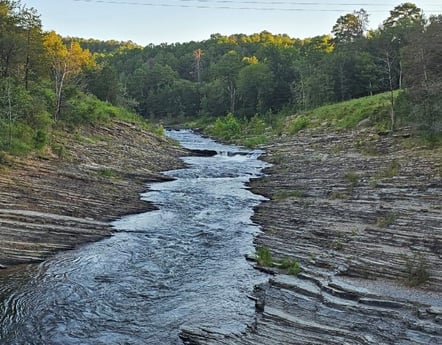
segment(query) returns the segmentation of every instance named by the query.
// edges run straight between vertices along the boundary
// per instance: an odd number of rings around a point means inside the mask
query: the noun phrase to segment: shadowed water
[[[113,237],[61,254],[39,265],[23,265],[0,275],[0,344],[181,344],[178,335],[181,326],[204,325],[231,332],[239,332],[254,319],[254,304],[246,297],[263,277],[245,261],[244,256],[253,252],[253,236],[259,230],[251,222],[252,209],[261,199],[247,190],[244,184],[251,178],[259,175],[265,164],[257,159],[258,153],[245,154],[243,149],[219,144],[188,131],[175,131],[168,134],[189,148],[217,150],[219,154],[213,157],[189,157],[184,159],[189,168],[167,172],[175,181],[150,185],[152,190],[142,196],[158,205],[161,210],[126,217],[114,223],[117,231]]]

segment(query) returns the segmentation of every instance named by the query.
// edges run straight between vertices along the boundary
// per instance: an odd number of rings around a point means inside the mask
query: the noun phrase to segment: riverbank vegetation
[[[246,144],[254,145],[265,141],[265,135],[270,129],[276,134],[285,132],[294,133],[303,128],[323,124],[346,128],[355,127],[362,121],[383,131],[406,125],[423,131],[432,137],[440,135],[442,114],[440,101],[441,77],[438,65],[438,57],[442,48],[442,20],[440,16],[426,17],[414,3],[404,3],[394,7],[377,30],[367,30],[369,13],[361,9],[337,18],[336,24],[331,29],[331,34],[302,39],[265,31],[251,35],[240,34],[228,36],[214,34],[206,41],[142,46],[126,45],[110,50],[107,43],[80,39],[80,44],[100,56],[101,71],[92,75],[89,85],[115,85],[110,92],[103,94],[95,87],[88,89],[100,98],[117,104],[123,99],[144,117],[168,124],[189,124],[199,127],[208,127],[209,133],[230,140],[236,137],[246,138]],[[361,101],[340,106],[332,105],[357,99]]]
[[[304,111],[300,111],[293,115],[281,114],[276,114],[271,117],[256,115],[249,119],[239,119],[230,113],[224,117],[218,117],[214,124],[206,119],[197,120],[187,124],[191,127],[204,128],[208,134],[221,139],[252,147],[269,142],[272,138],[284,135],[292,135],[304,129],[349,129],[359,127],[374,127],[381,132],[389,130],[390,92],[385,92],[373,96],[369,96],[322,106]],[[411,125],[407,117],[400,117],[397,121],[397,125],[404,126]],[[400,91],[395,91],[393,95],[395,100],[402,99],[398,96]]]
[[[293,134],[305,128],[318,126],[348,128],[359,126],[374,126],[382,131],[405,125],[418,129],[435,142],[439,142],[442,125],[440,54],[442,47],[442,16],[426,17],[421,9],[411,3],[404,3],[395,7],[376,30],[367,31],[369,14],[363,8],[339,17],[329,34],[302,39],[265,31],[251,35],[240,34],[228,36],[214,34],[206,41],[142,46],[130,42],[102,41],[90,39],[63,37],[54,32],[44,32],[37,10],[27,8],[21,1],[1,0],[0,5],[1,28],[0,37],[0,150],[21,154],[51,146],[51,135],[58,128],[72,129],[85,124],[99,124],[115,117],[136,120],[135,113],[161,124],[187,124],[206,129],[211,134],[225,140],[238,140],[249,147],[263,144],[273,135]]]
[[[59,146],[55,137],[62,131],[72,132],[84,125],[94,126],[108,123],[113,120],[122,120],[127,122],[136,123],[144,128],[149,128],[147,122],[138,115],[130,107],[100,99],[88,90],[95,85],[87,79],[103,70],[97,59],[96,55],[80,46],[78,40],[64,39],[55,32],[43,32],[39,15],[35,9],[28,8],[20,1],[1,0],[0,5],[0,150],[5,158],[7,154],[18,155],[25,155],[31,152],[48,150],[57,153]]]

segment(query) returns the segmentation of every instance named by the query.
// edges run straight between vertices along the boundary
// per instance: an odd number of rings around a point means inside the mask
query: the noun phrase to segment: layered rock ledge
[[[442,344],[442,155],[440,149],[430,150],[419,146],[407,131],[401,131],[393,135],[380,135],[367,129],[351,132],[306,132],[279,141],[267,149],[266,159],[273,164],[265,178],[251,182],[254,191],[271,199],[255,209],[254,221],[262,226],[262,233],[256,238],[256,246],[268,246],[275,262],[287,257],[300,263],[302,271],[296,276],[289,276],[286,271],[276,267],[264,268],[272,274],[268,283],[255,287],[256,319],[242,334],[221,334],[213,330],[201,329],[183,329],[181,335],[185,344],[234,344],[238,345],[267,344],[368,344],[372,345],[385,344]]]
[[[160,172],[180,167],[184,163],[178,158],[188,153],[167,139],[155,135],[137,126],[117,120],[107,125],[79,130],[69,136],[64,132],[54,136],[53,150],[39,156],[15,159],[1,166],[0,183],[0,268],[15,264],[42,260],[59,250],[72,248],[79,244],[100,239],[111,235],[113,231],[110,221],[127,214],[150,210],[155,207],[140,199],[139,193],[146,190],[146,183],[167,180]]]

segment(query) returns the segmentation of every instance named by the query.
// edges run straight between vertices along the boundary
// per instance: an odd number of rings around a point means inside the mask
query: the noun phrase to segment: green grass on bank
[[[43,152],[47,146],[53,146],[61,132],[74,133],[78,128],[90,126],[97,126],[108,124],[113,121],[122,121],[161,136],[164,136],[164,128],[160,125],[156,126],[137,114],[124,108],[115,106],[99,100],[95,97],[78,91],[68,99],[63,106],[62,113],[55,122],[50,101],[40,101],[39,106],[35,106],[42,93],[52,95],[53,91],[46,88],[35,95],[29,96],[29,104],[26,108],[22,105],[21,113],[14,111],[14,117],[8,118],[0,115],[0,151],[5,157],[9,155],[16,156],[25,156],[33,152]],[[63,156],[62,151],[59,156]]]
[[[391,94],[388,92],[372,96],[369,96],[351,100],[319,107],[315,109],[304,112],[294,118],[296,123],[296,118],[300,117],[308,120],[308,127],[320,127],[355,128],[361,121],[365,120],[367,126],[372,126],[382,130],[387,130],[390,126],[390,109],[391,105],[390,100]],[[396,91],[393,97],[397,97],[399,91]]]
[[[198,119],[187,125],[202,130],[207,134],[223,141],[230,142],[253,148],[271,142],[275,137],[296,135],[299,131],[307,129],[313,130],[318,129],[324,130],[331,129],[350,129],[366,127],[372,128],[378,131],[388,131],[391,127],[390,117],[391,109],[391,94],[388,92],[323,106],[306,111],[297,112],[288,116],[286,110],[284,114],[256,115],[249,119],[242,119],[230,114],[217,119],[209,118]],[[400,104],[400,91],[394,91],[394,98],[396,113],[397,126],[413,126],[413,119],[408,118],[409,114],[403,114],[403,109],[395,104]],[[442,142],[442,138],[440,134],[428,136],[425,132],[420,131],[419,140],[423,140],[428,147],[439,147]]]
[[[379,130],[387,130],[390,126],[390,92],[376,95],[319,107],[311,110],[299,112],[287,116],[286,114],[256,115],[248,119],[241,119],[231,114],[216,119],[204,118],[187,123],[188,127],[202,129],[207,134],[224,141],[236,143],[249,147],[255,147],[268,143],[274,136],[293,135],[304,129],[311,128],[356,128],[363,121],[365,126],[374,127]]]

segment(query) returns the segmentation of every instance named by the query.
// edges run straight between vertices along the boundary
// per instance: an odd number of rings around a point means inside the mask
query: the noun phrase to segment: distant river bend
[[[253,286],[266,279],[245,261],[244,255],[254,252],[252,241],[258,229],[250,220],[252,209],[262,199],[246,189],[245,184],[249,179],[260,175],[265,164],[257,158],[259,154],[231,146],[221,145],[188,131],[172,131],[167,134],[188,148],[218,151],[214,157],[184,157],[189,168],[167,172],[175,181],[150,185],[150,191],[141,197],[160,206],[158,211],[125,217],[115,223],[117,232],[113,237],[61,254],[38,265],[24,265],[0,274],[0,344],[62,345],[101,344],[182,344],[178,337],[181,326],[206,326],[228,332],[240,332],[254,318],[254,303],[245,297],[252,292]]]

